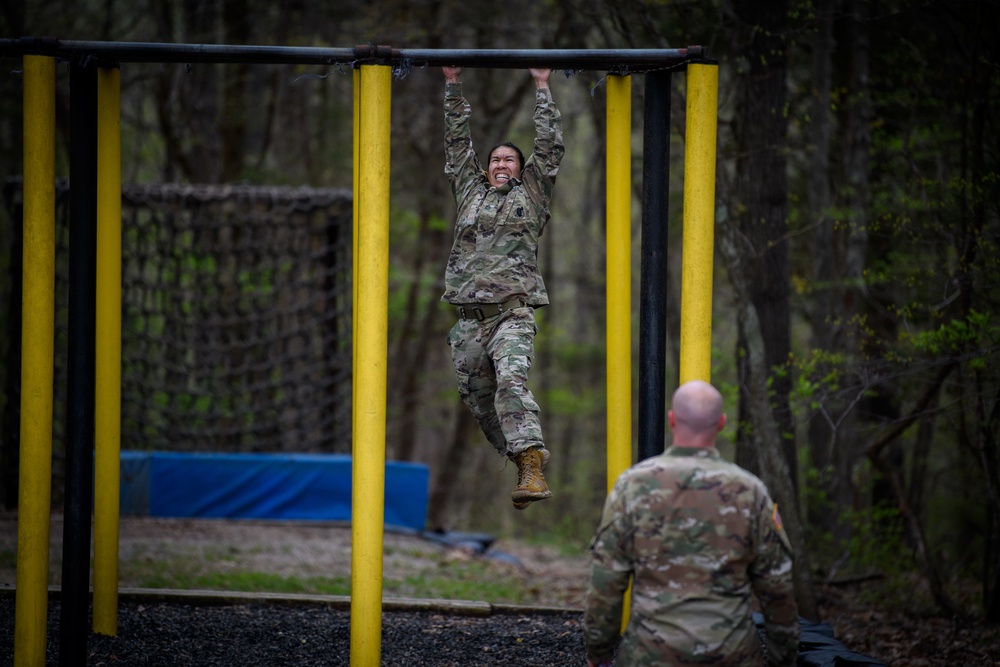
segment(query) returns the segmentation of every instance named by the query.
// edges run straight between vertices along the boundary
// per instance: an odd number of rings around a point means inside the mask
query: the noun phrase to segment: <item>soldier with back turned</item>
[[[765,650],[769,667],[793,667],[797,660],[799,625],[792,576],[792,552],[776,506],[760,478],[720,458],[714,438],[725,424],[721,394],[707,382],[691,381],[676,389],[668,415],[674,443],[664,453],[641,462],[620,475],[606,501],[602,519],[591,543],[592,571],[584,619],[587,658],[591,667],[615,663],[632,667],[659,665],[712,665],[718,667],[763,665]],[[762,646],[751,614],[754,596],[763,612],[766,647]],[[631,578],[631,618],[618,646],[624,597]]]

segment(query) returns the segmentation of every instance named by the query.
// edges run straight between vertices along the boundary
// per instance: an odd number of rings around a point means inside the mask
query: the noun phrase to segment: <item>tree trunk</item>
[[[804,530],[798,507],[797,492],[792,483],[792,474],[781,447],[781,432],[769,401],[763,332],[756,310],[749,296],[748,274],[745,269],[747,249],[738,245],[736,227],[728,221],[720,221],[719,248],[726,260],[729,277],[734,289],[739,325],[746,335],[746,363],[750,385],[741,386],[741,396],[747,409],[746,418],[750,425],[748,432],[752,439],[749,444],[757,454],[761,477],[780,508],[788,536],[795,553],[794,580],[799,614],[807,619],[818,620],[819,612],[812,586],[810,561],[805,544]]]
[[[846,211],[844,246],[844,265],[841,272],[844,287],[839,292],[840,302],[836,312],[842,322],[853,322],[865,302],[864,271],[868,240],[868,219],[872,111],[869,87],[869,59],[870,47],[866,14],[868,5],[865,0],[847,5],[846,34],[843,52],[848,55],[846,114],[843,137],[843,199],[840,203]],[[855,488],[854,469],[863,457],[855,425],[857,412],[851,407],[844,407],[842,400],[835,400],[830,408],[836,415],[839,426],[833,437],[832,463],[834,476],[831,497],[836,507],[843,510],[859,505],[859,490]],[[840,340],[840,348],[848,359],[856,360],[861,351],[859,336],[847,334]],[[840,540],[846,540],[850,534],[849,522],[840,521],[835,524],[834,533]],[[867,378],[859,378],[859,384],[865,384]]]
[[[882,455],[882,451],[901,436],[926,410],[940,389],[944,381],[956,366],[956,362],[950,361],[940,368],[935,378],[907,416],[897,421],[893,426],[864,448],[873,464],[886,478],[895,497],[899,511],[904,520],[908,535],[915,549],[922,572],[929,586],[933,597],[939,608],[949,614],[957,617],[963,614],[948,594],[932,560],[922,524],[908,503],[905,489],[897,468],[887,463]]]
[[[788,373],[771,373],[773,368],[786,366],[790,352],[789,280],[787,232],[788,192],[786,142],[787,59],[785,36],[788,6],[785,0],[763,3],[752,0],[738,0],[733,6],[744,31],[740,38],[745,44],[745,70],[737,79],[737,110],[733,122],[738,155],[736,183],[738,202],[732,211],[740,230],[751,244],[752,254],[746,264],[748,295],[759,317],[762,338],[766,343],[762,369],[770,383],[769,397],[780,434],[780,443],[794,487],[797,491],[797,451],[795,446],[794,425],[788,401],[791,379]],[[752,468],[752,456],[745,440],[738,443],[738,462]],[[741,363],[739,383],[743,387],[753,386],[756,380],[748,375],[754,371],[747,365]],[[739,346],[747,345],[746,337],[754,334],[741,328]],[[744,418],[743,411],[750,408],[742,394],[739,420]]]
[[[429,297],[422,312],[420,308],[421,297],[426,297],[422,278],[427,269],[427,259],[433,255],[432,249],[448,242],[443,233],[431,231],[430,212],[424,211],[420,217],[415,250],[411,255],[410,277],[401,331],[396,336],[393,367],[399,373],[393,379],[390,391],[400,402],[400,414],[394,448],[397,460],[412,461],[414,457],[418,432],[418,413],[423,396],[419,388],[425,366],[422,361],[430,355],[429,348],[433,339],[434,326],[439,302],[435,294]]]
[[[250,65],[246,63],[231,64],[223,70],[222,95],[221,156],[220,182],[225,183],[238,181],[242,178],[245,158],[248,115],[246,90],[250,74]],[[252,37],[248,23],[248,9],[246,0],[224,0],[222,12],[223,31],[227,44],[249,44]]]
[[[916,441],[910,458],[909,477],[908,501],[917,517],[924,519],[924,499],[927,494],[926,484],[935,430],[939,400],[936,396],[929,406],[928,414],[920,419],[917,432]]]
[[[988,621],[994,623],[1000,620],[1000,462],[997,434],[1000,429],[1000,400],[997,400],[989,382],[981,371],[976,371],[974,384],[976,401],[976,417],[980,427],[975,437],[974,449],[980,461],[986,482],[988,526],[984,547],[982,580],[983,606]]]
[[[807,177],[808,208],[813,231],[811,248],[813,264],[810,316],[812,348],[814,352],[832,352],[834,347],[834,284],[837,278],[834,239],[834,221],[831,215],[830,135],[832,122],[831,101],[833,49],[833,0],[817,0],[815,7],[817,27],[816,38],[813,43],[813,96],[810,113],[810,135],[814,141],[809,147],[809,171]],[[821,484],[828,481],[836,433],[829,409],[822,405],[825,387],[819,386],[812,400],[820,404],[810,416],[808,431],[810,464],[817,473]],[[807,508],[809,523],[826,533],[832,530],[836,516],[825,503],[812,503]],[[818,379],[828,377],[832,365],[817,359],[815,375]]]
[[[456,410],[451,438],[445,451],[442,456],[438,474],[434,476],[428,503],[427,518],[427,527],[432,530],[444,530],[447,522],[449,504],[454,488],[454,482],[460,479],[466,453],[470,451],[469,444],[473,431],[478,426],[470,410],[463,405],[459,405]]]

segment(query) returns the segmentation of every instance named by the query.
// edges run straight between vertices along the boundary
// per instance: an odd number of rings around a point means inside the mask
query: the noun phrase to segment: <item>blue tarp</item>
[[[148,516],[150,511],[150,477],[151,461],[149,452],[121,451],[120,484],[120,511],[124,514],[143,516]]]
[[[343,455],[301,454],[202,454],[155,452],[122,452],[121,513],[165,517],[182,517],[295,520],[351,520],[352,457]],[[385,471],[385,525],[422,530],[426,520],[429,472],[425,465],[387,461]]]

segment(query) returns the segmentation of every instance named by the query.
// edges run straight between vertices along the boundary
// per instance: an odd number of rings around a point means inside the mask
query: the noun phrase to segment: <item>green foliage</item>
[[[930,357],[968,355],[972,356],[971,363],[973,368],[985,369],[986,358],[995,354],[1000,341],[1000,325],[988,314],[971,310],[965,319],[953,319],[949,322],[940,325],[937,329],[902,333],[901,340],[916,352]]]
[[[842,352],[830,351],[814,348],[801,355],[793,356],[791,362],[795,372],[791,398],[804,402],[812,410],[818,409],[826,396],[839,391],[843,372],[844,356]]]
[[[920,586],[915,586],[914,574],[920,570],[913,551],[905,542],[903,519],[896,507],[884,504],[859,511],[848,511],[846,515],[851,525],[852,535],[847,544],[849,557],[848,564],[849,571],[862,575],[881,575],[879,586],[867,588],[862,598],[877,604],[905,605],[911,608],[930,605],[930,600]]]
[[[978,487],[978,483],[973,480],[976,470],[953,473],[954,481],[948,488],[934,495],[926,507],[928,540],[930,547],[946,578],[980,580],[983,575],[981,555],[989,550],[989,541],[995,537],[990,534],[990,510],[978,495],[969,491]]]
[[[914,584],[914,573],[919,571],[914,552],[906,540],[903,516],[895,506],[886,503],[858,510],[849,508],[842,510],[834,523],[845,526],[851,536],[841,543],[830,533],[811,526],[806,526],[806,544],[812,564],[820,571],[831,574],[833,578],[870,577],[879,580],[877,585],[865,587],[866,600],[870,603],[915,605],[914,597],[918,591]],[[808,468],[803,475],[804,502],[811,512],[817,511],[828,512],[834,511],[825,492],[831,472]],[[919,604],[930,604],[928,599]]]
[[[432,228],[439,228],[447,225],[439,216],[432,216],[423,222],[416,211],[393,207],[390,216],[390,244],[392,255],[389,264],[388,316],[391,327],[398,327],[412,306],[414,312],[422,314],[432,303],[439,301],[440,293],[436,288],[436,283],[443,274],[443,267],[420,265],[418,274],[414,272],[414,264],[407,251],[420,245],[418,236],[423,230],[422,224]],[[417,300],[411,304],[412,298]]]
[[[543,392],[546,412],[562,415],[576,415],[591,412],[598,407],[603,397],[589,391],[581,392],[564,387],[553,387]]]
[[[575,341],[567,330],[553,328],[545,328],[546,334],[556,340],[547,348],[561,368],[570,369],[585,367],[604,369],[606,362],[606,351],[604,341]],[[547,316],[544,309],[535,312],[539,327],[550,327],[549,323],[543,319]]]
[[[807,450],[802,450],[803,467],[801,490],[803,506],[807,517],[834,514],[829,524],[843,527],[849,538],[839,542],[834,535],[816,526],[806,525],[806,541],[812,563],[821,570],[835,569],[847,575],[864,575],[879,574],[891,582],[916,566],[913,553],[905,538],[904,520],[897,507],[887,502],[860,509],[835,507],[829,492],[834,473],[833,468],[818,469],[807,461]]]
[[[392,207],[389,223],[391,243],[403,246],[411,246],[416,240],[421,224],[420,218],[416,211],[394,207]]]
[[[890,578],[896,577],[902,573],[913,569],[915,565],[912,552],[905,546],[904,533],[904,520],[897,507],[887,504],[881,504],[862,510],[851,510],[845,513],[851,528],[851,538],[847,544],[850,565],[858,572],[878,571]]]
[[[800,450],[801,477],[800,494],[804,517],[815,517],[830,513],[832,505],[828,491],[833,470],[828,467],[821,470],[810,464],[808,458],[809,450],[803,446]],[[838,547],[832,534],[819,527],[805,523],[804,528],[806,547],[813,565],[821,569],[825,569],[839,558]]]
[[[808,459],[809,449],[802,447],[800,453],[800,460],[803,464],[802,480],[803,484],[802,497],[806,507],[813,510],[820,510],[829,506],[830,498],[827,490],[832,471],[829,467],[820,469],[810,464]]]

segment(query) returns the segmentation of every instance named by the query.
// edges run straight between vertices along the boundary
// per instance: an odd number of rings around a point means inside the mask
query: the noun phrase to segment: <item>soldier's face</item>
[[[499,146],[490,154],[488,169],[488,180],[493,187],[498,187],[506,183],[512,178],[519,178],[521,167],[517,153],[513,148],[506,146]]]

